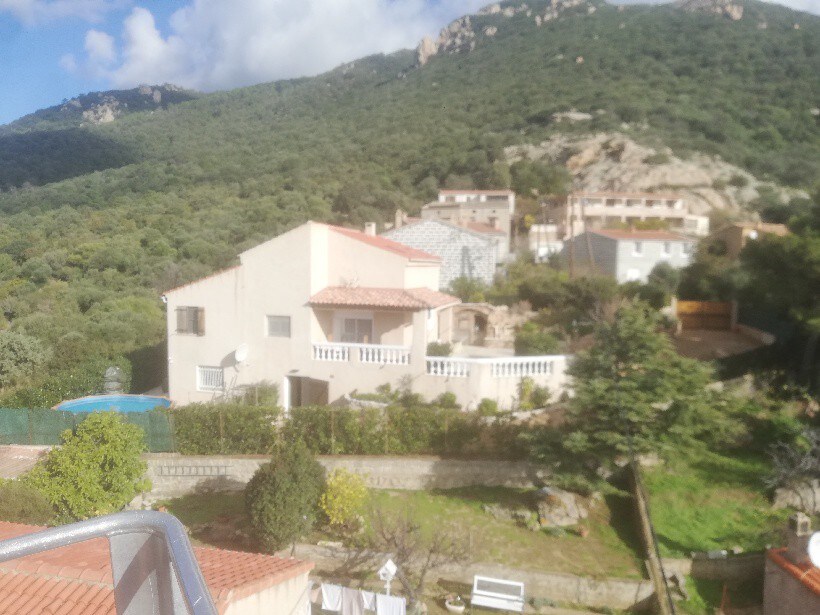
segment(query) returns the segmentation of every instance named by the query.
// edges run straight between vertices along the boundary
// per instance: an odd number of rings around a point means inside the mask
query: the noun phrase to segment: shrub
[[[47,359],[48,353],[41,342],[37,339],[23,334],[11,331],[0,331],[0,387],[5,387],[14,384],[27,376]]]
[[[514,343],[515,354],[521,356],[544,355],[557,353],[560,347],[560,341],[556,336],[547,330],[532,322],[529,322],[522,325],[516,333]]]
[[[43,492],[50,500],[60,521],[74,521],[121,510],[140,492],[150,488],[150,482],[143,477],[147,466],[139,457],[146,450],[143,431],[135,425],[127,423],[116,411],[92,414],[73,431],[67,430],[62,435],[62,446],[55,448],[25,476],[25,482]]]
[[[0,405],[8,407],[49,408],[63,401],[89,395],[99,394],[103,392],[104,374],[108,367],[115,366],[121,369],[124,377],[122,389],[126,392],[130,391],[131,371],[130,363],[123,357],[111,359],[96,357],[35,382],[30,386],[10,393],[0,398]]]
[[[354,529],[359,519],[368,494],[364,481],[360,476],[342,469],[335,469],[328,478],[326,488],[320,499],[320,506],[331,526],[341,529]]]
[[[656,165],[665,164],[670,162],[670,156],[666,153],[662,152],[658,152],[648,156],[644,159],[644,163],[652,165]]]
[[[48,525],[54,521],[54,510],[48,497],[35,487],[20,481],[5,481],[0,484],[0,520],[17,523],[23,523],[39,525]]]
[[[450,343],[434,342],[430,342],[427,347],[427,356],[434,356],[443,357],[450,356],[452,352],[452,346]]]
[[[276,436],[275,421],[280,409],[272,406],[250,406],[237,403],[221,403],[215,404],[197,403],[169,410],[173,423],[177,450],[184,454],[271,454]]]
[[[481,417],[488,416],[493,416],[499,414],[499,409],[498,404],[495,400],[487,398],[483,398],[480,402],[477,407],[477,412]]]
[[[324,470],[300,439],[275,447],[271,462],[260,467],[249,482],[245,490],[246,507],[252,525],[265,549],[272,552],[295,542],[310,530],[315,520],[318,504],[325,485]]]

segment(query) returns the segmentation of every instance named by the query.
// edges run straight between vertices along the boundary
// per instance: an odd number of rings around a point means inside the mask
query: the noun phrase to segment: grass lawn
[[[375,503],[390,508],[411,508],[419,514],[423,526],[430,527],[443,521],[454,522],[469,535],[472,560],[497,563],[525,569],[568,573],[601,578],[608,576],[642,578],[642,567],[638,538],[634,530],[630,503],[614,496],[596,504],[585,524],[591,530],[585,539],[568,530],[561,536],[553,536],[544,531],[532,531],[518,525],[514,521],[497,519],[482,510],[482,504],[493,504],[523,509],[528,495],[527,490],[476,487],[442,491],[372,491]],[[189,528],[194,527],[192,538],[201,544],[237,549],[248,548],[235,538],[235,530],[248,529],[242,494],[219,493],[187,496],[162,503]],[[312,538],[317,541],[328,537],[317,531]]]
[[[767,545],[781,543],[780,534],[785,526],[789,511],[772,510],[761,480],[768,468],[766,460],[761,457],[727,457],[715,454],[700,453],[698,459],[679,459],[662,466],[645,470],[644,477],[650,496],[651,513],[660,545],[662,555],[670,557],[688,556],[692,551],[704,551],[739,547],[746,551],[761,550]]]

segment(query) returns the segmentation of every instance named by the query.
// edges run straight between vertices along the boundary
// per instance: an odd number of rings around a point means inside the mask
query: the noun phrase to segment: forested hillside
[[[95,355],[114,356],[156,343],[164,335],[160,291],[229,264],[239,251],[310,218],[355,224],[389,215],[398,205],[413,210],[443,185],[504,186],[511,182],[503,146],[539,142],[557,132],[622,131],[641,141],[667,145],[679,155],[699,151],[718,155],[765,178],[807,189],[820,175],[820,119],[814,112],[820,97],[820,18],[749,0],[740,21],[666,6],[618,8],[593,0],[565,10],[557,18],[537,25],[534,15],[552,3],[543,0],[509,16],[499,13],[472,17],[474,49],[438,53],[421,68],[413,51],[362,59],[315,78],[286,81],[212,94],[149,112],[128,113],[106,124],[67,125],[36,114],[0,132],[0,300],[3,326],[21,334],[20,348],[30,348],[37,359],[23,365],[47,365],[52,374]],[[572,109],[592,114],[591,120],[574,124],[553,122],[553,113]],[[0,368],[0,387],[27,383],[30,368],[5,379]]]

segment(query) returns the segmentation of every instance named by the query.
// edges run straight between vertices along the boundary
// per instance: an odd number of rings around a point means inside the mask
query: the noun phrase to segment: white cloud
[[[59,62],[58,61],[60,67],[67,72],[71,73],[75,73],[78,69],[78,63],[76,57],[70,53],[66,53],[60,57]]]
[[[107,11],[122,3],[122,0],[0,0],[0,13],[6,12],[10,13],[22,22],[28,25],[32,25],[64,18],[73,17],[89,21],[97,21]]]
[[[90,60],[94,65],[106,66],[112,64],[116,59],[115,39],[110,35],[97,30],[89,30],[86,34],[84,46]]]
[[[134,8],[123,24],[121,62],[107,71],[107,78],[117,87],[129,87],[142,83],[170,82],[197,89],[210,90],[242,86],[277,79],[316,74],[342,63],[370,54],[414,46],[424,35],[434,33],[451,19],[477,10],[489,0],[441,0],[431,3],[426,0],[284,0],[193,0],[190,4],[174,13],[170,20],[170,33],[165,37],[158,29],[152,14],[144,8]]]

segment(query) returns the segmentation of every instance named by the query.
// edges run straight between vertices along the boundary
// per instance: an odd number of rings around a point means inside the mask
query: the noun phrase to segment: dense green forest
[[[740,22],[668,6],[619,8],[594,0],[539,26],[527,14],[474,16],[475,50],[435,56],[421,68],[410,50],[362,59],[316,77],[279,82],[202,96],[149,111],[129,113],[104,126],[79,126],[74,118],[40,112],[0,130],[0,325],[20,335],[11,346],[17,368],[5,375],[0,361],[1,386],[24,385],[32,371],[55,378],[68,367],[99,356],[113,357],[158,343],[165,332],[160,292],[230,263],[238,252],[311,218],[353,224],[387,218],[398,205],[413,212],[441,186],[501,187],[511,181],[502,147],[540,141],[556,132],[621,130],[642,141],[670,146],[679,156],[698,151],[718,155],[767,179],[807,189],[820,175],[820,118],[812,114],[820,98],[820,18],[751,0]],[[552,113],[574,109],[594,113],[584,125],[553,124]],[[547,2],[533,0],[529,5],[537,13]],[[483,33],[486,26],[498,27],[493,37]]]

